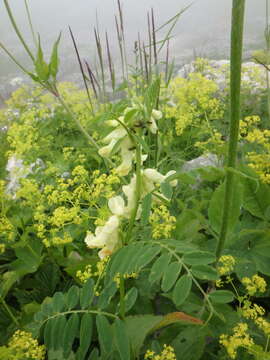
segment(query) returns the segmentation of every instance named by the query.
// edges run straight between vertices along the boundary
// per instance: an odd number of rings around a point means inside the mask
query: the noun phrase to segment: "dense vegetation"
[[[120,5],[118,34],[122,58],[123,82],[116,86],[113,64],[109,61],[112,93],[106,92],[105,71],[101,62],[100,82],[86,63],[87,75],[77,52],[86,89],[82,91],[73,84],[57,82],[58,62],[57,48],[60,38],[55,42],[49,64],[44,61],[40,40],[35,38],[37,45],[36,57],[21,37],[22,44],[33,61],[35,73],[22,68],[36,82],[33,87],[23,86],[13,93],[0,114],[2,159],[0,165],[1,178],[0,183],[0,358],[7,360],[85,360],[150,359],[159,360],[270,359],[269,339],[270,335],[269,306],[270,244],[269,233],[270,211],[270,137],[266,64],[241,66],[241,51],[244,5],[242,0],[233,2],[232,48],[231,63],[218,66],[208,59],[196,59],[184,77],[173,77],[168,61],[163,67],[158,63],[153,12],[151,18],[150,47],[138,45],[136,66],[127,71]],[[103,55],[97,32],[97,48],[101,60]],[[16,32],[22,37],[10,11]],[[242,76],[241,97],[239,90],[241,72]],[[162,45],[168,42],[170,30]],[[240,99],[242,106],[241,118],[239,112]],[[8,1],[4,0],[6,7],[10,12]],[[71,31],[76,51],[77,47]]]

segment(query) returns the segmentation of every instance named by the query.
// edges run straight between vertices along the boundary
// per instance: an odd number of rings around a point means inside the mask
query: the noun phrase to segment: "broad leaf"
[[[179,306],[185,301],[189,294],[191,290],[192,282],[192,278],[187,274],[185,274],[178,280],[174,288],[172,296],[173,300],[177,307],[178,306]]]

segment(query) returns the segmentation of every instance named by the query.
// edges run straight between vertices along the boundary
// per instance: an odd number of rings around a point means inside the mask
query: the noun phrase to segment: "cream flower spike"
[[[163,115],[161,111],[153,109],[152,112],[151,116],[152,114],[152,116],[155,120],[159,120],[161,119]]]
[[[165,179],[172,175],[176,174],[176,171],[174,170],[169,171],[165,176]],[[176,179],[171,181],[170,180],[170,184],[172,187],[176,187],[178,183],[178,180]]]
[[[122,162],[115,170],[116,173],[120,176],[124,176],[128,175],[128,174],[132,168],[132,162],[134,155],[134,151],[130,150],[131,149],[133,145],[129,137],[126,137],[122,142],[120,146]]]
[[[119,216],[123,216],[125,212],[125,206],[124,199],[120,196],[116,196],[114,197],[109,199],[108,204],[108,206],[112,214]]]
[[[165,176],[158,172],[156,169],[148,168],[143,171],[143,175],[149,180],[152,182],[157,183],[159,184],[163,182],[165,178]]]
[[[101,148],[100,148],[98,152],[100,156],[105,157],[109,157],[110,153],[111,153],[113,148],[117,142],[117,140],[116,139],[112,139],[110,143],[108,145]]]
[[[151,132],[151,133],[156,134],[158,129],[158,127],[156,121],[156,120],[160,120],[162,117],[163,116],[161,111],[153,109],[152,112],[150,120],[150,124],[149,128]]]
[[[119,124],[119,122],[118,121],[114,119],[109,119],[111,120],[106,120],[105,123],[109,126],[113,127],[117,127]]]
[[[86,237],[84,241],[89,248],[103,248],[99,253],[99,257],[102,258],[113,253],[118,243],[119,239],[119,234],[118,234],[120,222],[118,216],[114,215],[107,220],[104,226],[98,226],[95,231],[95,235],[89,232]]]
[[[109,143],[113,140],[119,140],[127,135],[127,133],[125,129],[121,126],[122,127],[117,128],[107,135],[102,141],[104,143]]]

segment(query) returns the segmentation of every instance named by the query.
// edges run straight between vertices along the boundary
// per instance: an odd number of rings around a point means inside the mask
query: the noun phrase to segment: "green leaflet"
[[[200,265],[196,266],[191,267],[191,271],[194,277],[195,277],[202,280],[211,280],[213,281],[218,280],[219,277],[216,270],[212,267],[207,265]]]
[[[80,319],[78,313],[73,313],[75,314],[71,314],[65,325],[63,337],[63,342],[62,347],[64,352],[64,356],[68,356],[70,354],[75,337],[76,337],[79,330]]]
[[[98,335],[99,342],[101,349],[102,353],[107,354],[111,353],[113,349],[112,333],[112,329],[110,324],[106,317],[103,315],[97,315],[96,319],[96,323]]]
[[[80,327],[79,337],[80,345],[78,350],[77,351],[76,356],[78,360],[82,360],[84,359],[89,348],[92,340],[93,326],[93,317],[90,313],[86,313],[82,315]]]
[[[234,295],[231,291],[225,290],[215,290],[209,294],[209,298],[215,303],[228,303],[233,301],[234,299]]]
[[[182,264],[178,262],[171,262],[173,263],[169,264],[167,268],[164,272],[161,284],[161,287],[162,291],[167,292],[172,288],[179,276],[182,268]]]
[[[55,80],[58,72],[59,62],[58,51],[58,47],[60,42],[61,36],[61,31],[60,33],[55,43],[54,43],[52,52],[49,65],[49,71],[51,76],[52,76]]]
[[[221,205],[223,202],[225,191],[225,183],[222,183],[215,191],[211,199],[208,214],[210,224],[214,231],[219,234],[220,233],[223,213],[223,210]],[[228,221],[228,231],[231,232],[235,229],[234,228],[238,221],[240,214],[240,209],[243,202],[243,187],[240,181],[235,181],[233,192],[233,198],[232,205],[229,216]]]
[[[173,292],[172,296],[173,300],[177,307],[178,306],[179,306],[185,301],[189,294],[191,290],[192,282],[192,278],[187,274],[185,274],[178,280],[173,290]]]
[[[132,308],[135,304],[138,296],[138,292],[137,288],[133,287],[126,293],[125,298],[125,308],[126,314],[129,310],[133,309]]]
[[[88,279],[86,283],[84,285],[80,292],[80,305],[82,309],[86,309],[89,308],[93,300],[94,294],[94,283],[93,279]]]
[[[113,327],[115,338],[116,346],[120,355],[120,359],[123,360],[129,360],[131,359],[130,354],[130,346],[129,339],[127,334],[127,330],[125,324],[122,320],[118,319],[114,322],[114,327]]]
[[[215,255],[209,252],[205,251],[191,251],[193,252],[188,252],[184,254],[182,259],[184,263],[188,264],[189,265],[206,265],[215,262],[216,258]]]
[[[171,254],[169,253],[164,253],[156,260],[151,269],[150,275],[149,278],[150,283],[153,284],[154,282],[158,282],[161,278],[163,274],[166,270],[168,266],[171,259]]]
[[[78,304],[80,296],[79,288],[76,286],[72,286],[67,293],[66,298],[66,303],[69,310],[72,309]]]

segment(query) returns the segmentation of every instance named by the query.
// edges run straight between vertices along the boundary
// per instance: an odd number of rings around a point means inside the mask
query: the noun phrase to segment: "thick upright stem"
[[[139,144],[137,144],[136,147],[136,187],[135,202],[135,206],[132,212],[130,219],[126,237],[125,239],[125,243],[128,244],[130,240],[133,228],[136,218],[139,207],[141,195],[142,180],[141,171],[141,160],[142,162],[141,155],[141,149]]]
[[[233,0],[232,13],[231,42],[231,55],[230,78],[230,135],[227,164],[228,168],[236,168],[237,148],[239,133],[240,111],[241,70],[242,62],[243,36],[245,5],[245,0]],[[219,240],[216,253],[217,260],[220,256],[225,244],[228,231],[229,217],[231,211],[233,199],[233,191],[235,180],[235,173],[232,171],[227,171],[225,183],[225,197],[224,202],[222,223]]]

